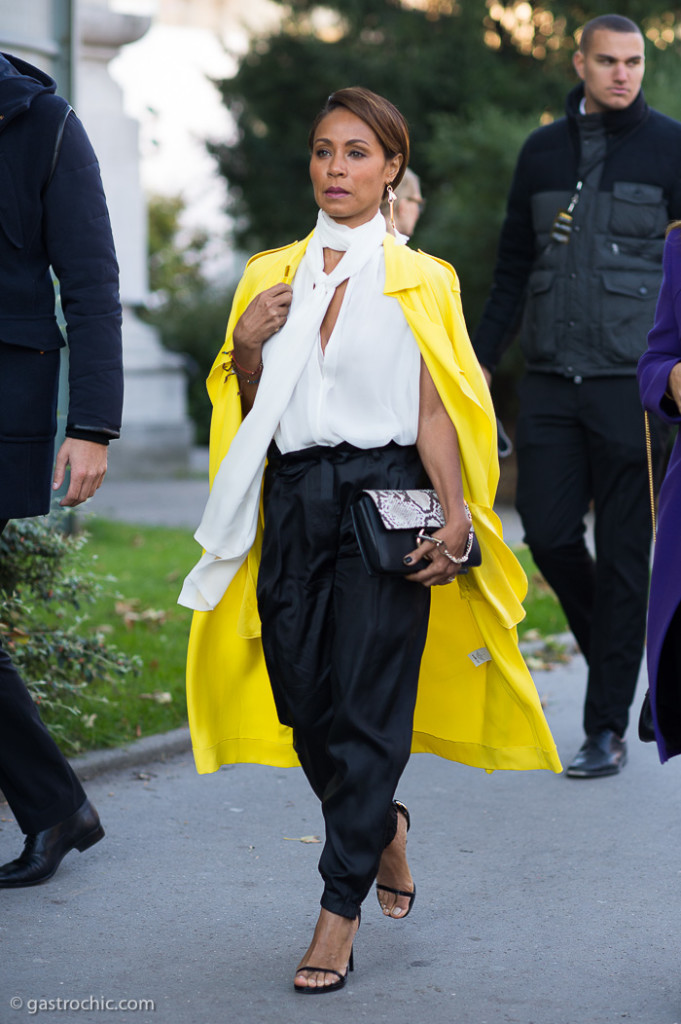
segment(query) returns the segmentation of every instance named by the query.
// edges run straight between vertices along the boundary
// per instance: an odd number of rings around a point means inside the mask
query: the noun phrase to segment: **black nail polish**
[[[404,557],[403,562],[408,565],[412,563],[412,558],[408,555]]]

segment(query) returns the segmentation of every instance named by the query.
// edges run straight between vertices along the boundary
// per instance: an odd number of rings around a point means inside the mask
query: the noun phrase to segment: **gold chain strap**
[[[652,445],[648,412],[644,410],[646,448],[648,473],[649,492],[653,539],[656,540],[656,516],[652,451]]]

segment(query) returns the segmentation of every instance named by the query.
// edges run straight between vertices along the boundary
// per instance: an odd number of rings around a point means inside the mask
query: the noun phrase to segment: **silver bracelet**
[[[452,562],[459,565],[464,563],[468,560],[472,547],[474,535],[474,530],[471,526],[468,536],[465,552],[461,557],[457,557],[451,554],[446,547],[442,538],[435,537],[426,533],[425,530],[421,530],[417,536],[417,545],[422,542],[428,542],[433,544]]]
[[[469,556],[472,548],[474,533],[474,531],[472,527],[469,533],[465,551],[462,557],[457,557],[453,555],[443,546],[443,554],[452,562],[459,565],[467,562]]]

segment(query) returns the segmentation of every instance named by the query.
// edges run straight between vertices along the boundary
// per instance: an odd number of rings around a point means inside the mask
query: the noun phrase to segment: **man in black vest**
[[[53,489],[59,489],[70,469],[68,489],[60,504],[74,507],[93,495],[106,474],[108,441],[119,436],[122,402],[121,311],[118,293],[118,271],[109,219],[96,158],[82,125],[47,75],[16,57],[0,55],[0,534],[10,519],[47,514]],[[26,838],[22,855],[0,868],[0,889],[33,885],[51,878],[70,849],[85,850],[104,836],[103,828],[78,779],[41,722],[32,699],[6,651],[0,649],[0,786]],[[50,267],[58,279],[69,344],[69,407],[65,439],[54,462],[60,348],[64,343],[55,318],[55,296]]]
[[[648,107],[640,88],[644,71],[644,40],[638,27],[627,18],[606,14],[585,24],[573,63],[582,82],[567,96],[566,117],[533,132],[521,150],[511,187],[491,292],[473,343],[488,380],[518,328],[527,371],[521,383],[516,442],[518,462],[517,503],[532,556],[559,599],[589,667],[584,717],[585,742],[566,771],[571,777],[594,778],[618,773],[626,761],[625,733],[643,651],[651,531],[647,491],[644,424],[635,371],[654,317],[666,225],[681,215],[681,125]],[[585,515],[592,501],[595,514],[595,561],[585,545]],[[663,439],[653,437],[654,457],[658,457]]]

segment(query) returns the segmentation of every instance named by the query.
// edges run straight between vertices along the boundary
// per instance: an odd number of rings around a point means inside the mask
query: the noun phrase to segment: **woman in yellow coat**
[[[302,242],[252,258],[237,290],[223,348],[207,381],[214,409],[211,433],[211,494],[196,537],[206,551],[186,581],[179,601],[195,609],[188,658],[188,705],[196,762],[201,773],[238,761],[302,766],[322,806],[327,834],[319,866],[325,886],[314,936],[296,971],[294,989],[304,994],[323,994],[341,988],[346,982],[362,902],[374,880],[382,912],[393,920],[408,916],[416,892],[405,855],[409,812],[393,796],[411,748],[489,769],[561,769],[533,684],[517,647],[516,623],[522,618],[526,579],[504,542],[492,507],[498,476],[495,421],[489,393],[467,337],[456,275],[449,265],[399,245],[386,232],[378,206],[400,181],[410,155],[406,123],[390,102],[364,89],[350,88],[333,93],[312,126],[310,172],[319,215],[315,231]],[[404,552],[405,574],[369,576],[362,563],[349,508],[362,489],[413,489],[432,485],[444,509],[445,525],[414,550]],[[467,502],[482,552],[482,565],[460,576],[471,546]]]

